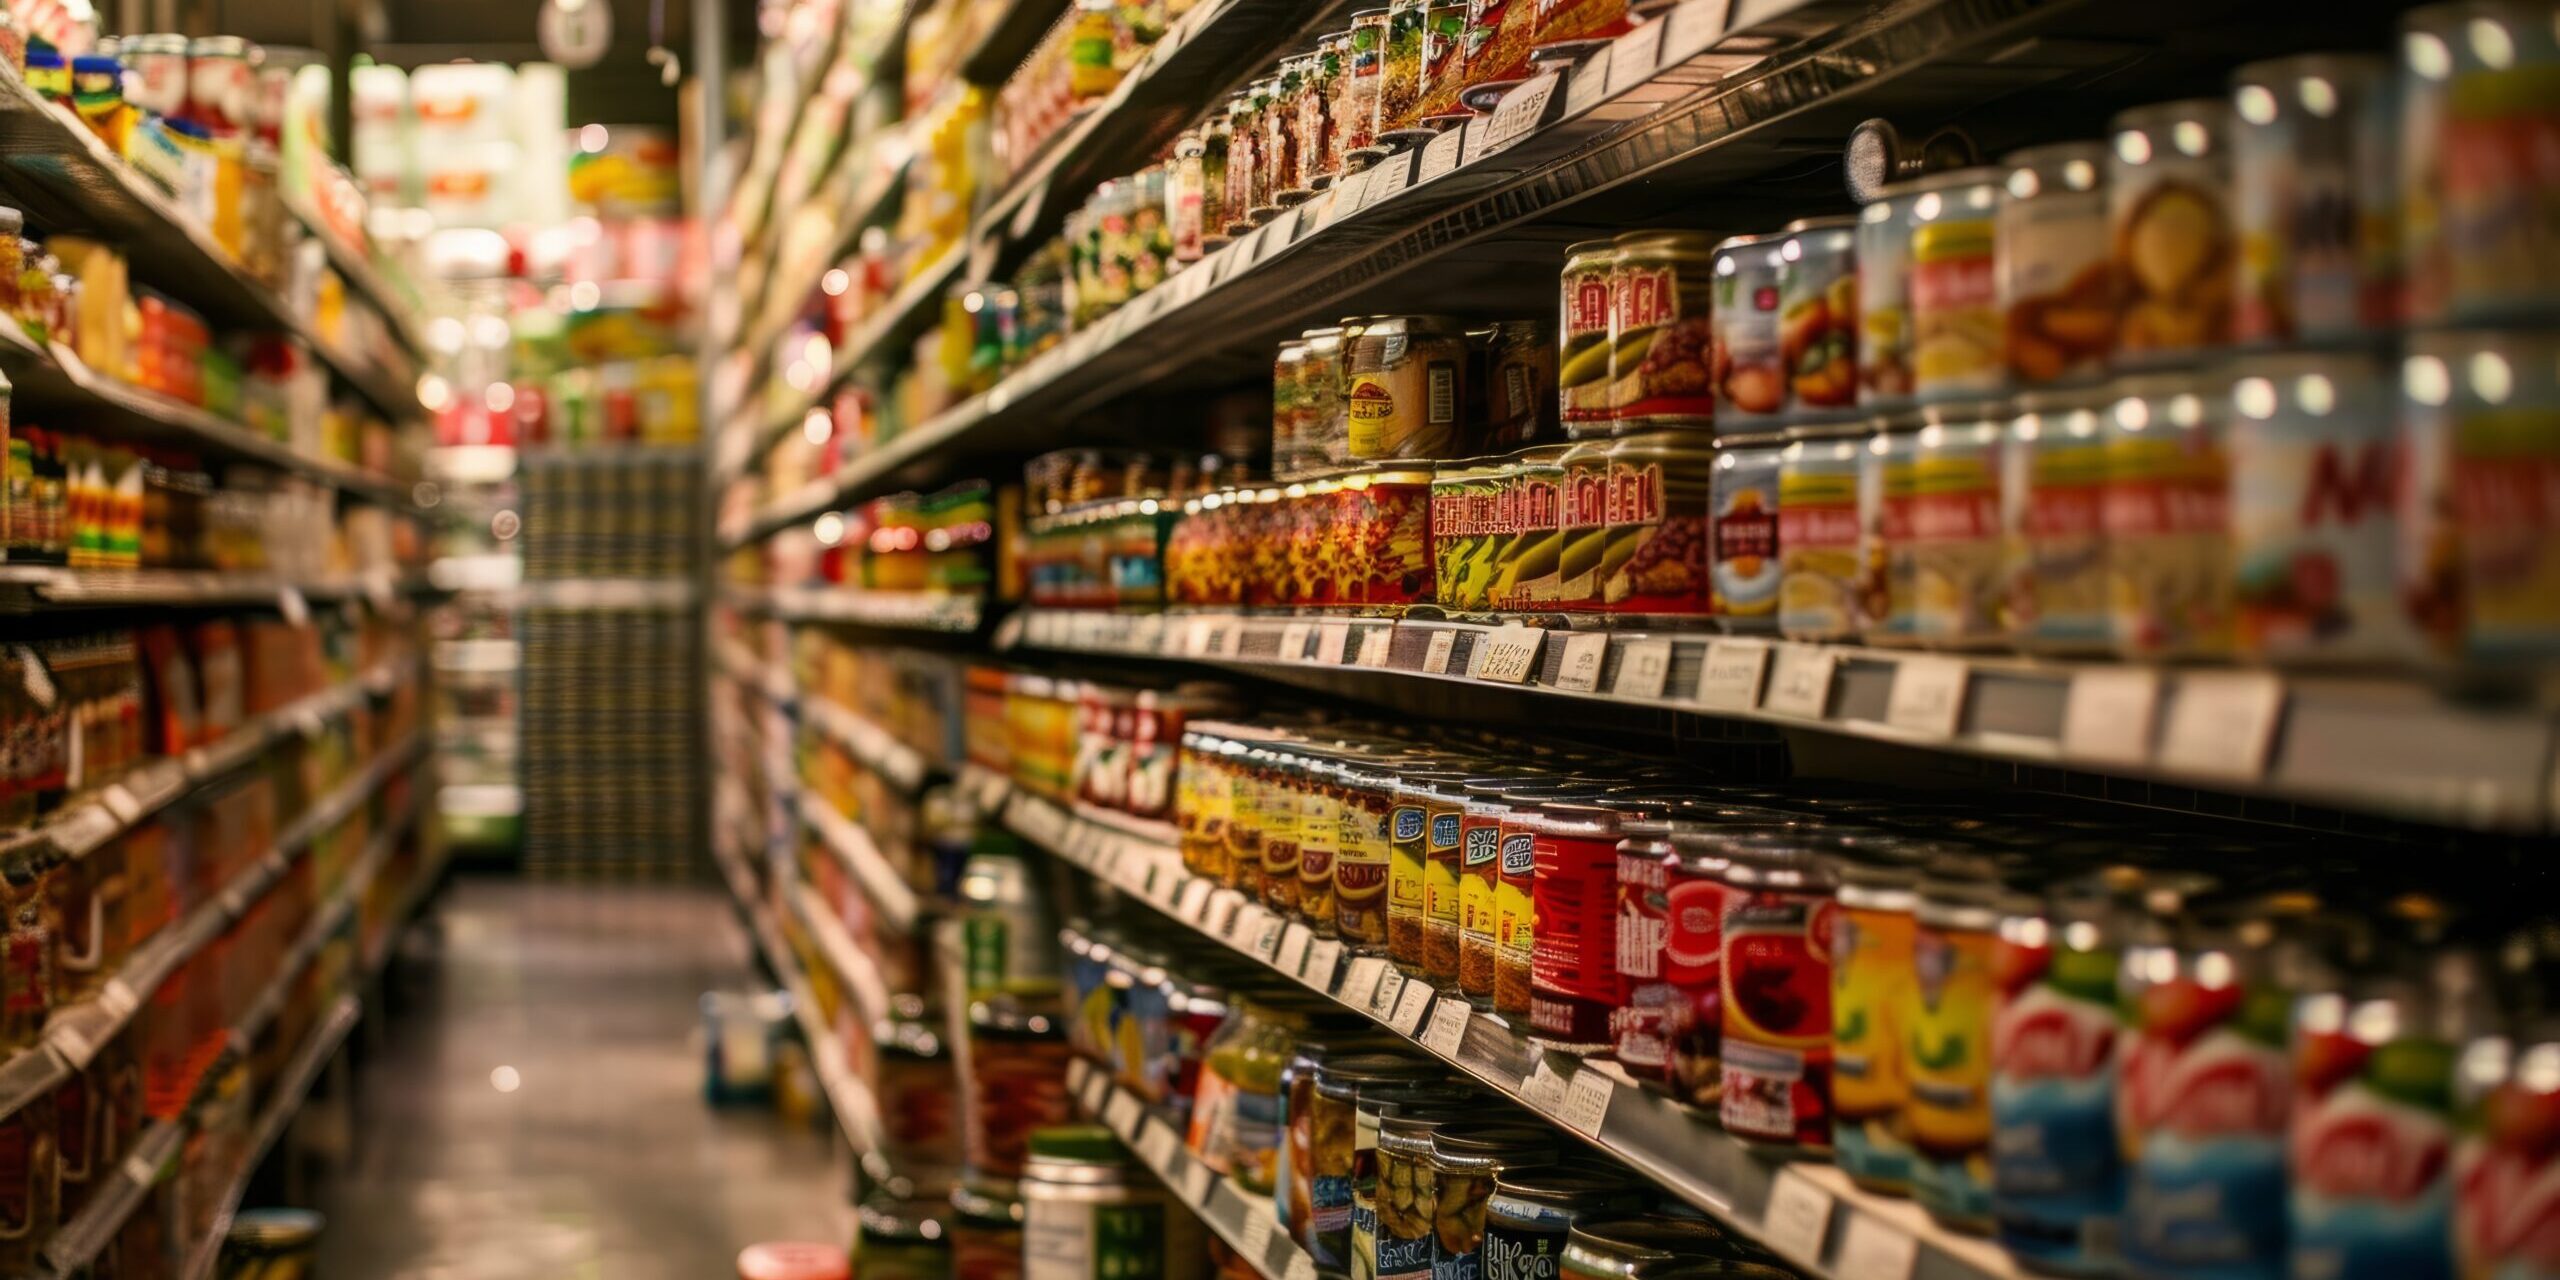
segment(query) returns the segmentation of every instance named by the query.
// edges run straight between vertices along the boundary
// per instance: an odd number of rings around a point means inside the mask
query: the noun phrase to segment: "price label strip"
[[[1837,655],[1832,651],[1808,645],[1783,645],[1778,648],[1762,705],[1762,710],[1807,719],[1821,719],[1828,711]]]
[[[1763,1222],[1763,1239],[1772,1249],[1801,1264],[1819,1268],[1834,1203],[1831,1194],[1794,1169],[1781,1169],[1774,1183]]]
[[[1443,628],[1432,632],[1426,650],[1422,669],[1425,674],[1447,675],[1458,632],[1453,629]]]
[[[1899,660],[1888,700],[1887,723],[1890,727],[1933,740],[1951,740],[1958,731],[1972,667],[1961,659],[1937,656],[1912,656]]]
[[[2060,746],[2065,758],[2105,765],[2139,767],[2150,762],[2163,684],[2159,673],[2150,668],[2098,668],[2075,673],[2067,691]]]
[[[1537,629],[1518,626],[1504,626],[1486,634],[1475,652],[1472,675],[1479,680],[1517,685],[1524,683],[1536,666],[1545,633]]]
[[[1433,991],[1428,983],[1416,981],[1403,982],[1389,1022],[1391,1027],[1401,1035],[1413,1036],[1419,1028],[1433,999]]]
[[[1608,649],[1608,636],[1597,633],[1567,635],[1560,643],[1559,669],[1550,687],[1561,691],[1589,693],[1598,691]]]
[[[1422,152],[1416,182],[1425,183],[1438,179],[1460,167],[1467,130],[1452,128],[1426,145]]]
[[[1611,686],[1612,695],[1623,698],[1650,699],[1659,698],[1666,687],[1671,665],[1672,641],[1668,639],[1646,639],[1620,645],[1620,661]]]
[[[1421,1043],[1442,1057],[1454,1059],[1460,1051],[1470,1018],[1469,1006],[1462,998],[1438,1001],[1432,1009],[1428,1024],[1420,1037]]]
[[[2284,687],[2277,677],[2264,673],[2235,672],[2182,675],[2176,683],[2162,735],[2158,764],[2165,769],[2181,773],[2252,782],[2264,776],[2285,701]]]
[[[1392,626],[1378,626],[1365,631],[1361,638],[1355,665],[1366,668],[1381,669],[1388,665],[1392,645],[1393,631]]]
[[[1699,705],[1713,710],[1748,711],[1759,705],[1763,686],[1770,659],[1770,646],[1761,642],[1720,640],[1710,643],[1702,666],[1695,700]]]
[[[1568,1126],[1588,1137],[1597,1137],[1605,1121],[1609,1105],[1615,1094],[1615,1082],[1600,1071],[1586,1067],[1576,1071],[1558,1115]]]

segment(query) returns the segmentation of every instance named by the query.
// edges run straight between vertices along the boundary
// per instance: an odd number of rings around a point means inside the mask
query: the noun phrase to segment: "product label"
[[[2084,191],[2048,185],[2031,199],[2003,199],[1998,216],[1998,294],[2005,321],[2006,354],[2012,378],[2022,385],[2047,384],[2100,371],[2113,342],[2116,320],[2109,273],[2107,216],[2103,186],[2092,181]]]
[[[2120,1129],[2131,1152],[2123,1250],[2136,1268],[2223,1280],[2275,1280],[2286,1275],[2285,1135],[2290,1097],[2289,1064],[2283,1049],[2288,1001],[2283,993],[2234,982],[2212,987],[2184,975],[2146,988],[2138,998],[2138,1033],[2124,1058],[2120,1083]]]
[[[1723,912],[1722,1117],[1727,1131],[1751,1140],[1821,1149],[1830,1146],[1830,1054],[1833,1031],[1829,998],[1834,906],[1828,897],[1772,891],[1736,892],[1727,897]]]
[[[1913,394],[1909,227],[1892,201],[1870,203],[1862,213],[1856,241],[1859,312],[1858,368],[1861,403],[1888,402]]]
[[[1495,1197],[1499,1212],[1489,1206],[1481,1251],[1483,1280],[1558,1280],[1562,1252],[1570,1231],[1572,1216],[1549,1207]]]
[[[1857,587],[1862,566],[1857,467],[1853,457],[1842,467],[1818,470],[1808,465],[1789,465],[1781,473],[1778,515],[1778,545],[1782,547],[1779,627],[1790,638],[1809,640],[1844,639],[1855,633],[1861,621]]]
[[[2124,1192],[2121,1153],[2115,1136],[2118,955],[2112,950],[2054,949],[2049,934],[2039,930],[2003,937],[1995,952],[1994,969],[2000,989],[1992,1041],[1993,1170],[1997,1238],[2013,1252],[2072,1270],[2113,1259]]]
[[[1913,1192],[1919,1202],[1940,1218],[1990,1226],[1991,1200],[1987,1152],[1992,1125],[1988,1093],[1994,988],[1991,967],[1996,937],[1988,930],[1949,928],[1924,922],[1915,931],[1905,1054],[1909,1094],[1903,1113],[1917,1154]]]
[[[1609,1018],[1623,1000],[1624,984],[1617,967],[1615,877],[1617,858],[1614,841],[1567,839],[1539,842],[1532,888],[1534,932],[1531,942],[1531,1023],[1536,1035],[1597,1047],[1611,1042]]]
[[[2324,997],[2305,1001],[2295,1028],[2293,1052],[2297,1090],[2291,1137],[2290,1199],[2293,1273],[2355,1280],[2452,1280],[2453,1137],[2451,1108],[2455,1047],[2415,1034],[2374,1043],[2351,1034],[2355,1019],[2345,1000]]]
[[[2267,420],[2245,415],[2236,421],[2232,437],[2230,523],[2233,546],[2237,640],[2244,652],[2277,657],[2327,656],[2385,659],[2405,652],[2393,518],[2398,478],[2394,423],[2377,398],[2367,405],[2338,406],[2318,417],[2285,413]]]
[[[1914,388],[1919,395],[1997,389],[2007,375],[1994,258],[1994,225],[1989,219],[1932,222],[1914,230],[1909,290],[1914,342]]]
[[[1778,450],[1733,450],[1718,456],[1712,491],[1713,583],[1715,613],[1738,620],[1760,619],[1763,628],[1774,622],[1782,573],[1777,513]]]
[[[2217,430],[2174,430],[2164,423],[2140,432],[2118,431],[2108,443],[2108,478],[2102,511],[2107,536],[2113,625],[2117,647],[2135,654],[2214,653],[2227,650],[2231,639],[2232,587],[2228,515],[2229,469]]]
[[[1154,1204],[1105,1204],[1032,1198],[1025,1205],[1023,1273],[1025,1280],[1159,1280],[1167,1274],[1168,1239],[1165,1206]]]
[[[1911,1172],[1911,1149],[1900,1115],[1908,1092],[1902,1057],[1902,1024],[1909,995],[1914,924],[1910,911],[1841,906],[1833,941],[1834,1109],[1835,1160],[1854,1180],[1890,1186],[1907,1185]]]

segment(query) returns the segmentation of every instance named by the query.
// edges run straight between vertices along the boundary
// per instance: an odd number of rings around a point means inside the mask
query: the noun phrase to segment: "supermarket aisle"
[[[714,888],[547,884],[466,878],[447,889],[437,913],[443,944],[412,981],[423,993],[391,1021],[386,1053],[362,1072],[353,1160],[324,1183],[318,1205],[329,1218],[318,1274],[357,1280],[693,1279],[731,1274],[736,1250],[760,1238],[850,1239],[850,1220],[823,1140],[785,1127],[766,1110],[712,1111],[700,1099],[700,1058],[689,1046],[700,992],[753,980],[745,942],[727,901]]]

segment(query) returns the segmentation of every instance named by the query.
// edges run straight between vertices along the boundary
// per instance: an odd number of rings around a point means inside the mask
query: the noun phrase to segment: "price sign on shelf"
[[[1620,645],[1620,662],[1610,691],[1617,697],[1648,699],[1660,697],[1666,687],[1671,663],[1672,643],[1669,639],[1644,639]]]
[[[1195,1160],[1185,1160],[1180,1163],[1179,1181],[1184,1199],[1191,1204],[1205,1207],[1217,1184],[1214,1172],[1207,1166]]]
[[[1723,37],[1729,14],[1729,0],[1686,0],[1673,8],[1662,21],[1668,30],[1662,40],[1662,58],[1668,62],[1681,62],[1707,49]]]
[[[1315,661],[1324,665],[1338,666],[1343,663],[1350,636],[1350,624],[1343,622],[1327,622],[1320,627],[1315,653]]]
[[[1587,1066],[1575,1071],[1558,1117],[1572,1128],[1588,1137],[1597,1137],[1604,1123],[1609,1105],[1615,1094],[1615,1082],[1602,1072]]]
[[[1211,895],[1215,887],[1212,883],[1204,879],[1191,879],[1180,888],[1179,910],[1181,917],[1197,926],[1205,921]]]
[[[1370,207],[1390,199],[1405,189],[1410,182],[1415,160],[1411,152],[1399,152],[1384,159],[1365,174],[1366,182],[1363,192],[1362,208]]]
[[[1300,928],[1294,925],[1287,925],[1276,915],[1265,916],[1261,928],[1254,938],[1253,953],[1267,962],[1274,961],[1281,948],[1285,945],[1286,930]]]
[[[2264,776],[2285,701],[2283,684],[2275,675],[2263,673],[2235,672],[2181,675],[2173,688],[2159,753],[2160,766],[2175,772],[2251,782]]]
[[[1464,999],[1448,999],[1437,1002],[1432,1009],[1428,1024],[1419,1038],[1425,1046],[1444,1058],[1455,1058],[1460,1051],[1470,1016],[1469,1006]]]
[[[1402,974],[1390,968],[1382,971],[1376,981],[1373,993],[1368,1005],[1368,1012],[1379,1019],[1391,1019],[1405,988],[1409,985]]]
[[[1337,181],[1319,225],[1319,229],[1329,226],[1356,211],[1364,204],[1372,175],[1365,173],[1348,175]]]
[[[1835,1273],[1845,1277],[1857,1277],[1863,1280],[1908,1280],[1916,1264],[1917,1244],[1915,1236],[1891,1226],[1874,1214],[1858,1213],[1847,1224]]]
[[[1819,1266],[1834,1202],[1831,1194],[1792,1168],[1781,1168],[1773,1185],[1763,1223],[1762,1239],[1776,1251],[1806,1265]]]
[[[1452,127],[1424,147],[1420,157],[1416,183],[1427,183],[1454,171],[1460,165],[1465,139],[1465,130]]]
[[[1301,976],[1303,980],[1330,993],[1342,953],[1341,943],[1334,940],[1319,940],[1310,944]]]
[[[2160,673],[2146,667],[2092,669],[2074,673],[2067,693],[2060,746],[2066,758],[2100,764],[2137,767],[2149,762],[2162,687]]]
[[[1618,39],[1610,48],[1607,70],[1607,95],[1614,97],[1651,78],[1659,59],[1664,23],[1657,19],[1638,27]]]
[[[1608,648],[1608,636],[1598,633],[1568,634],[1560,643],[1559,670],[1551,683],[1553,688],[1563,691],[1588,693],[1597,691]]]
[[[1304,661],[1313,632],[1313,624],[1298,622],[1287,624],[1283,628],[1277,654],[1278,659],[1283,662],[1294,663]]]
[[[1286,929],[1279,947],[1272,961],[1275,968],[1294,977],[1302,971],[1312,939],[1311,932],[1301,925],[1291,924]]]
[[[1103,1114],[1106,1125],[1125,1140],[1133,1137],[1137,1126],[1143,1115],[1143,1107],[1136,1095],[1126,1092],[1114,1092],[1105,1104]]]
[[[1561,81],[1557,72],[1547,72],[1517,86],[1504,96],[1491,116],[1482,121],[1480,134],[1467,158],[1468,163],[1500,152],[1534,132],[1543,121],[1549,104]],[[1471,121],[1470,132],[1478,132]]]
[[[1427,646],[1422,669],[1427,674],[1441,675],[1447,674],[1458,633],[1454,629],[1442,628],[1432,632]]]
[[[1351,962],[1345,984],[1337,994],[1343,1002],[1365,1010],[1371,1008],[1378,989],[1389,970],[1387,961],[1374,957],[1361,957]]]
[[[1816,646],[1788,644],[1778,647],[1762,704],[1764,711],[1818,720],[1828,713],[1837,653]]]
[[[1569,70],[1563,116],[1569,118],[1579,115],[1597,105],[1604,99],[1613,61],[1613,49],[1603,48]]]
[[[1434,995],[1428,983],[1409,980],[1403,984],[1389,1020],[1390,1026],[1400,1034],[1412,1036],[1417,1032]]]
[[[1292,1251],[1284,1270],[1282,1280],[1317,1280],[1317,1272],[1311,1257],[1303,1251]]]
[[[1393,626],[1387,625],[1368,628],[1361,636],[1355,664],[1361,667],[1377,669],[1388,666],[1393,636]]]
[[[1521,1100],[1533,1109],[1551,1115],[1560,1112],[1569,1087],[1565,1079],[1542,1057],[1521,1084]]]
[[[1481,680],[1513,684],[1524,683],[1536,665],[1545,633],[1535,628],[1512,625],[1498,628],[1481,636],[1474,657],[1472,676]]]
[[[1257,1271],[1262,1270],[1262,1265],[1275,1230],[1275,1219],[1270,1203],[1249,1203],[1242,1222],[1239,1250],[1254,1266]]]
[[[1959,728],[1971,667],[1961,659],[1937,656],[1911,656],[1899,660],[1888,700],[1887,723],[1894,728],[1938,740],[1953,738]]]
[[[285,622],[294,628],[304,628],[310,625],[310,613],[308,604],[302,592],[296,586],[286,585],[279,588],[278,597],[278,608]]]
[[[1179,1140],[1170,1126],[1151,1117],[1144,1121],[1136,1147],[1138,1154],[1151,1167],[1161,1170],[1170,1168],[1179,1145]]]
[[[1088,1112],[1099,1115],[1111,1094],[1109,1076],[1098,1070],[1089,1070],[1085,1078],[1081,1096],[1085,1108]]]
[[[1744,640],[1720,640],[1710,643],[1702,667],[1695,701],[1711,710],[1748,711],[1759,705],[1764,679],[1770,660],[1770,646],[1763,642]]]

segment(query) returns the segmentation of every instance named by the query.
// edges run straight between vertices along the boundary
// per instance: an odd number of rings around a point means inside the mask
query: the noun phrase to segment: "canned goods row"
[[[1535,321],[1502,321],[1472,326],[1447,316],[1364,316],[1307,332],[1281,346],[1274,363],[1272,461],[1274,477],[1293,481],[1353,467],[1457,458],[1476,451],[1552,437],[1556,366],[1553,347]]]

